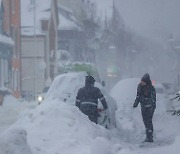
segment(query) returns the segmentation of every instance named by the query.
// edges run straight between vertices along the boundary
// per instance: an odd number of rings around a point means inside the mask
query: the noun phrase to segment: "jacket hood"
[[[145,73],[141,80],[142,81],[149,85],[152,85],[151,78],[150,80],[150,76],[147,72],[146,75]]]
[[[94,85],[95,81],[94,77],[89,75],[87,76],[86,77],[85,82],[85,86],[88,87],[90,87]]]

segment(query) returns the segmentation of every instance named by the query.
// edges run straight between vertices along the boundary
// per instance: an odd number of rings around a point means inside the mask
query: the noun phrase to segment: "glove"
[[[133,105],[133,108],[136,108],[138,106],[135,102]]]

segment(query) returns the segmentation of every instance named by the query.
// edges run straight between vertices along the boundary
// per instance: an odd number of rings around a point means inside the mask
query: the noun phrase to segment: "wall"
[[[36,93],[40,93],[43,90],[45,82],[45,68],[42,67],[45,67],[45,54],[46,50],[45,41],[45,36],[43,35],[41,36],[37,36],[36,39],[36,55],[35,52],[34,37],[28,37],[22,36],[22,43],[21,41],[22,49],[22,63],[21,61],[22,67],[22,91],[24,92],[28,92],[34,94],[34,83],[36,86]],[[34,81],[34,74],[36,71],[36,81]],[[35,62],[35,56],[36,58],[36,63]],[[36,65],[35,67],[35,63]]]
[[[21,94],[21,68],[20,63],[21,48],[20,29],[20,24],[21,26],[20,19],[20,0],[3,0],[4,8],[3,28],[3,31],[12,38],[15,43],[13,48],[12,71],[12,81],[9,86],[12,90],[15,97],[19,98]]]

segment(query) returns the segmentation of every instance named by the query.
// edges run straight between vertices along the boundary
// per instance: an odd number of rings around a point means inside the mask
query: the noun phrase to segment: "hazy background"
[[[118,4],[119,11],[125,22],[127,26],[134,30],[138,33],[140,34],[148,37],[162,40],[167,39],[167,38],[171,32],[174,36],[179,37],[180,31],[180,17],[179,19],[180,11],[180,1],[178,0],[116,0],[117,6]]]

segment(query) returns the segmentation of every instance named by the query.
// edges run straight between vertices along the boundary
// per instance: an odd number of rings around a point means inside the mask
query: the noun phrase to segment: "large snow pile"
[[[55,99],[51,101],[46,101],[35,109],[27,112],[22,113],[17,122],[8,130],[3,135],[3,140],[0,144],[1,151],[4,144],[13,148],[14,148],[14,153],[24,154],[21,149],[31,149],[32,154],[126,154],[136,154],[143,153],[145,150],[147,154],[152,154],[150,153],[157,154],[166,153],[166,151],[171,151],[172,154],[174,154],[179,150],[179,135],[176,139],[173,145],[168,145],[171,143],[165,141],[165,145],[148,150],[143,148],[139,149],[137,144],[134,143],[130,140],[123,140],[125,137],[134,136],[133,132],[132,134],[128,133],[128,130],[121,129],[112,131],[111,132],[103,127],[90,122],[87,117],[79,111],[76,107]],[[165,130],[172,131],[176,130],[177,135],[178,123],[172,129],[171,125]],[[27,134],[27,142],[22,143],[23,137],[25,141],[26,132]],[[123,131],[124,136],[121,135],[123,134],[119,131]],[[16,138],[18,142],[13,142]],[[139,131],[137,127],[135,131]],[[21,147],[17,147],[20,143]],[[165,119],[169,121],[171,119]],[[7,154],[6,152],[1,154]],[[14,133],[12,133],[14,129]]]
[[[34,108],[37,104],[35,103],[30,103],[23,101],[21,101],[17,99],[11,95],[6,95],[4,98],[3,104],[4,105],[0,106],[0,132],[2,132],[8,128],[12,125],[12,123],[16,122],[16,121],[18,118],[20,112],[26,110]]]
[[[9,129],[9,130],[5,132],[0,135],[0,153],[3,154],[32,154],[31,151],[31,150],[27,142],[27,140],[26,135],[27,135],[26,131],[20,128],[12,128],[14,129]]]
[[[46,101],[34,110],[26,113],[22,114],[16,125],[21,127],[27,131],[27,135],[28,141],[30,145],[36,154],[44,154],[46,153],[51,154],[59,152],[63,154],[68,153],[66,154],[76,153],[81,154],[90,153],[93,149],[93,153],[101,154],[98,149],[100,148],[96,147],[96,151],[95,152],[93,146],[97,146],[98,142],[100,142],[101,146],[106,147],[106,149],[104,149],[102,154],[108,153],[110,149],[111,144],[109,143],[108,138],[110,138],[109,132],[103,127],[90,122],[87,117],[79,111],[76,107],[66,103],[60,101],[56,99],[50,102]],[[102,151],[102,149],[99,150]]]
[[[141,148],[139,146],[144,138],[144,128],[139,108],[135,109],[131,108],[136,94],[136,90],[139,80],[135,79],[135,84],[133,80],[130,84],[127,80],[119,82],[116,90],[112,90],[112,95],[118,102],[118,112],[115,113],[118,121],[118,128],[110,131],[99,125],[97,125],[89,121],[88,117],[80,112],[78,108],[73,105],[73,103],[66,103],[56,98],[47,99],[43,103],[32,110],[24,111],[19,117],[18,121],[14,124],[7,131],[0,135],[1,140],[0,143],[0,150],[1,154],[8,154],[7,151],[13,149],[12,154],[78,154],[140,154],[144,153],[149,154],[162,154],[160,153],[168,154],[170,153],[175,154],[180,151],[179,143],[180,139],[180,133],[179,126],[180,128],[179,117],[173,117],[166,114],[155,114],[154,118],[155,134],[155,141],[152,146]],[[163,143],[157,146],[156,143]],[[123,92],[126,88],[127,92]],[[123,83],[125,87],[123,89]]]
[[[45,99],[51,99],[49,100],[56,98],[61,99],[59,100],[65,101],[65,99],[68,103],[73,104],[75,101],[76,96],[79,88],[80,88],[84,86],[86,73],[84,72],[80,72],[78,73],[68,73],[62,74],[56,77],[53,82],[45,97]]]
[[[119,109],[121,109],[130,108],[135,99],[137,90],[137,85],[139,84],[140,80],[139,78],[133,78],[131,79],[125,79],[120,81],[112,88],[111,92],[111,96],[113,96],[116,100],[121,101],[118,103]]]
[[[143,140],[141,132],[142,134],[143,130],[143,125],[139,108],[137,110],[139,111],[135,112],[133,108],[133,106],[132,108],[136,96],[137,86],[140,81],[140,79],[138,78],[133,78],[131,79],[125,79],[120,81],[112,88],[111,92],[111,96],[116,100],[118,107],[118,109],[116,113],[117,125],[117,126],[123,130],[125,130],[125,137],[124,135],[124,131],[122,134],[123,138],[129,141],[134,142],[139,142]],[[132,134],[134,135],[129,135]],[[128,139],[127,137],[128,135]]]
[[[88,75],[84,72],[70,72],[72,73],[68,73],[62,74],[56,77],[51,85],[50,89],[48,91],[46,96],[45,97],[46,100],[58,99],[72,105],[74,105],[78,90],[85,85],[85,76]],[[104,126],[110,128],[115,126],[116,125],[115,116],[115,110],[117,109],[117,105],[115,100],[107,93],[105,88],[98,82],[95,82],[95,87],[98,87],[102,92],[107,102],[108,108],[107,112],[109,120],[106,120],[104,123],[104,116],[106,116],[102,113],[99,114],[101,115],[98,119],[99,123],[103,124]],[[103,108],[102,104],[100,102],[98,105],[98,108]]]

